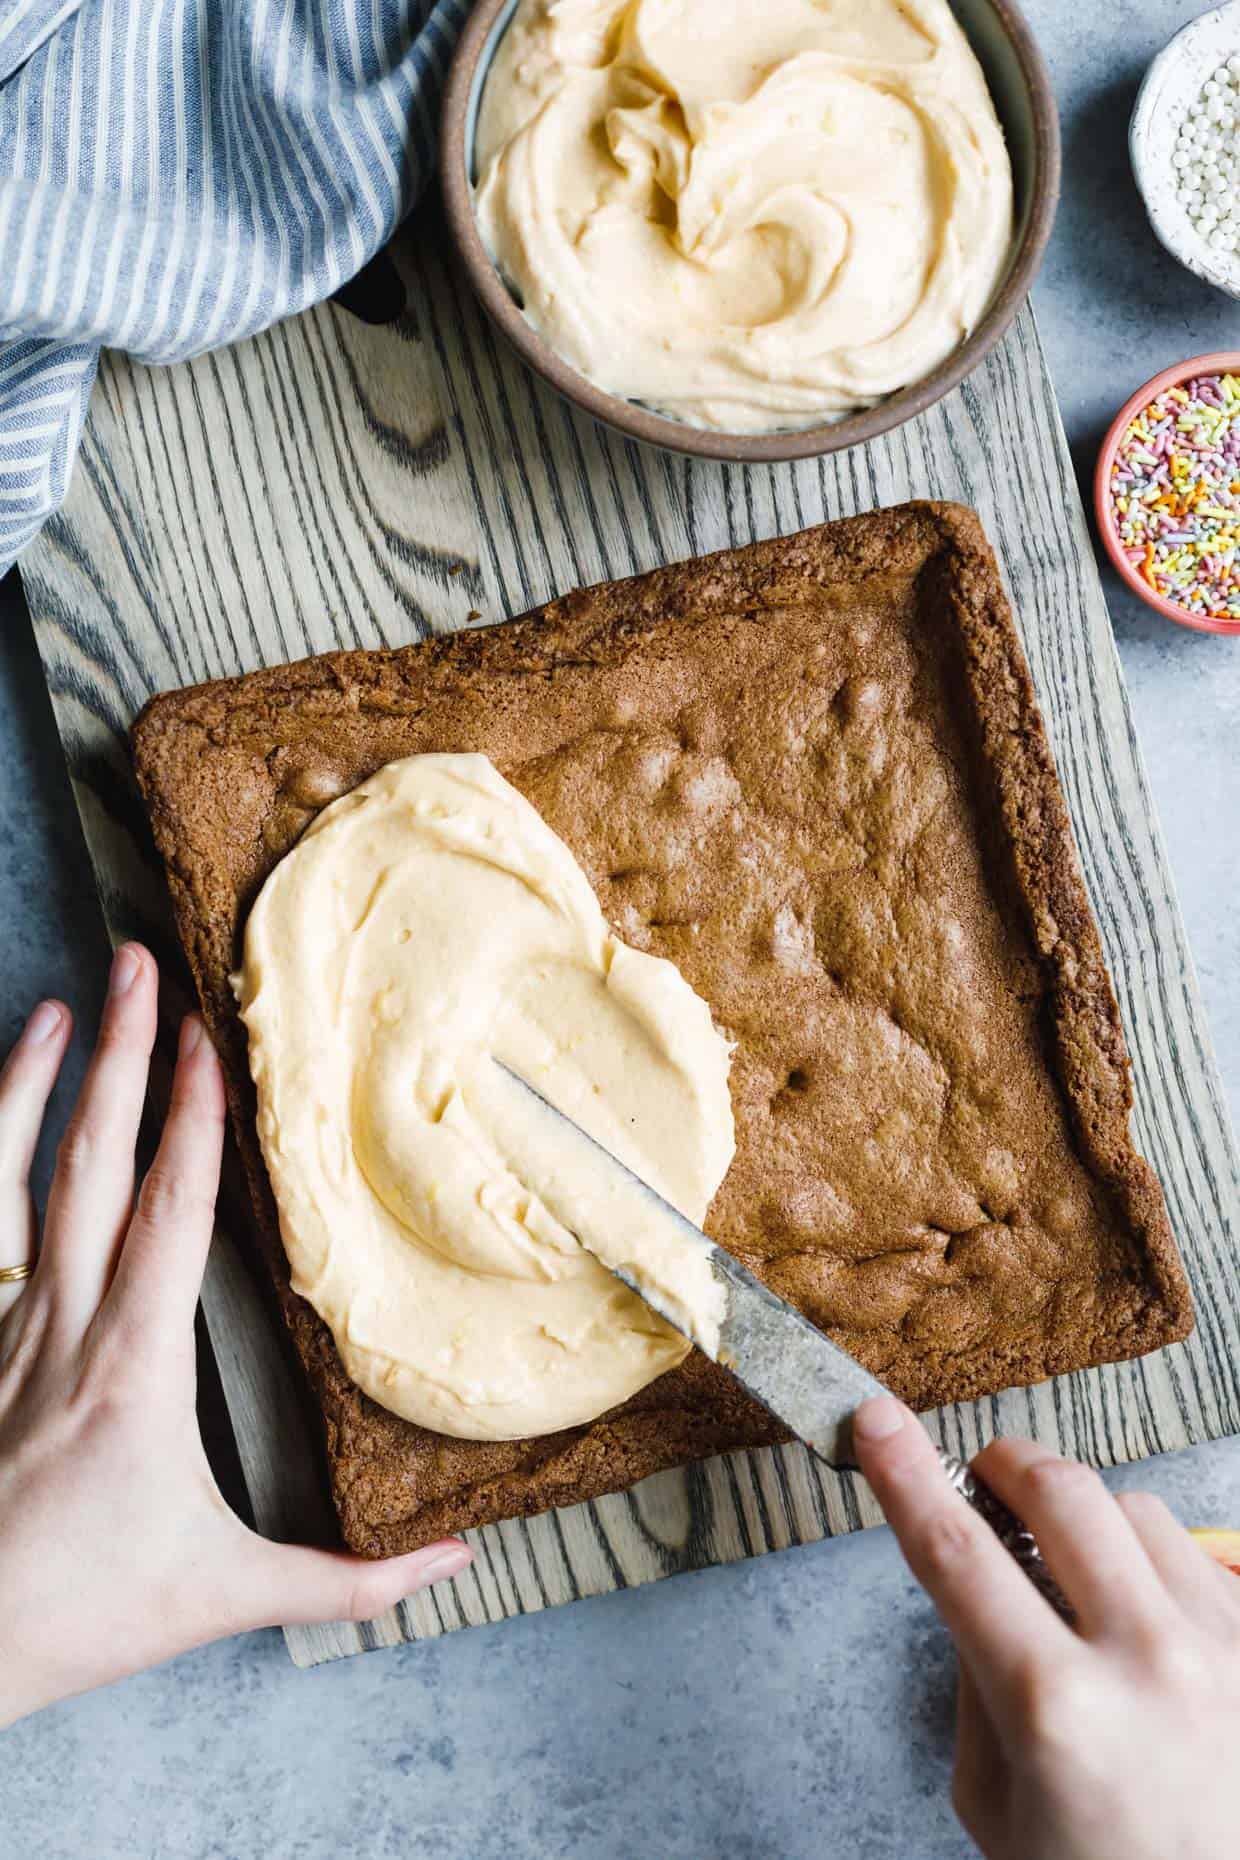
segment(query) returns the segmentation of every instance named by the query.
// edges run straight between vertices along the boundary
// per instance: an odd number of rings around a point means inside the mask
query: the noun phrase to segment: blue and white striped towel
[[[0,574],[64,499],[101,347],[116,346],[147,362],[171,362],[243,337],[332,293],[383,244],[431,172],[440,84],[469,0],[0,0]]]

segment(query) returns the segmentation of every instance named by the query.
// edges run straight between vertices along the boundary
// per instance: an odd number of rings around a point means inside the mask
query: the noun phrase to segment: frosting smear
[[[699,1225],[734,1153],[728,1044],[674,964],[628,947],[610,931],[585,873],[537,812],[480,754],[419,755],[392,764],[324,810],[266,881],[248,920],[239,992],[258,1097],[258,1127],[295,1287],[328,1323],[347,1372],[369,1396],[413,1422],[462,1439],[520,1439],[590,1421],[684,1359],[689,1346],[581,1247],[527,1187],[508,1156],[488,1085],[498,1056]]]

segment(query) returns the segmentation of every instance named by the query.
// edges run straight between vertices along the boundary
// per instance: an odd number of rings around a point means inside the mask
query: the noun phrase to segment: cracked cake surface
[[[291,1290],[257,1135],[244,1036],[229,984],[248,908],[269,871],[321,807],[389,761],[421,751],[484,751],[574,851],[622,938],[675,961],[736,1047],[731,1077],[738,1150],[705,1223],[710,1233],[918,1408],[964,1399],[1162,1346],[1191,1328],[1190,1300],[1155,1177],[1130,1144],[1128,1065],[1117,1012],[1027,669],[992,555],[972,511],[915,503],[575,593],[517,621],[393,651],[337,653],[155,698],[134,727],[136,764],[208,1024],[220,1051],[265,1255],[324,1418],[332,1487],[347,1542],[368,1555],[406,1550],[449,1531],[593,1497],[693,1457],[785,1437],[729,1377],[698,1354],[598,1421],[537,1440],[477,1443],[428,1433],[375,1405],[347,1379],[321,1320]]]

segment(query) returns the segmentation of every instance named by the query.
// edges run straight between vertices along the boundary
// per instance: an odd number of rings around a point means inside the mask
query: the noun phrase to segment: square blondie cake
[[[621,938],[674,961],[736,1046],[731,1081],[738,1147],[706,1222],[712,1235],[919,1409],[1159,1348],[1191,1329],[1190,1299],[1156,1178],[1131,1147],[1129,1062],[1035,695],[994,561],[975,514],[954,505],[911,504],[572,594],[516,621],[398,650],[334,654],[157,697],[134,726],[135,761],[206,1018],[222,1059],[264,1254],[324,1419],[330,1477],[346,1541],[366,1555],[407,1551],[446,1532],[599,1496],[678,1462],[785,1437],[771,1419],[699,1353],[600,1420],[544,1438],[500,1444],[430,1434],[375,1405],[350,1381],[316,1312],[293,1293],[257,1135],[244,1032],[231,987],[248,910],[267,875],[322,807],[390,761],[423,751],[483,751],[573,850]]]

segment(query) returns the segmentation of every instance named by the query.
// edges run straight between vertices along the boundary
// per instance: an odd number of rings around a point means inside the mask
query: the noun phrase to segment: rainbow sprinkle
[[[1166,390],[1136,416],[1122,436],[1111,473],[1110,494],[1117,537],[1132,566],[1154,592],[1200,617],[1240,621],[1240,376],[1202,376]]]

